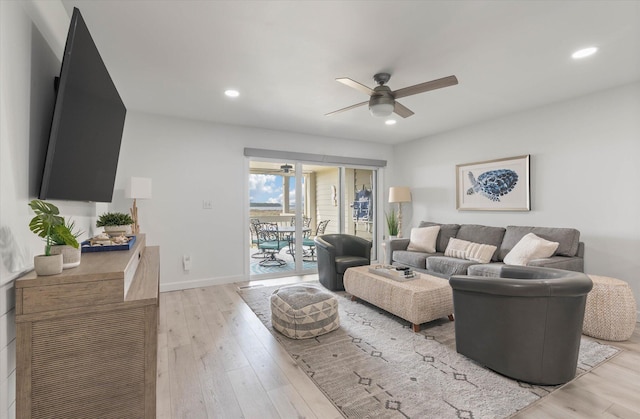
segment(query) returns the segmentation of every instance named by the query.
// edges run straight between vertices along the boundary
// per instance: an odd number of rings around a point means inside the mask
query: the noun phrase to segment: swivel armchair
[[[314,239],[316,250],[319,279],[320,283],[329,290],[336,291],[344,290],[343,279],[344,272],[350,267],[370,265],[372,242],[356,236],[345,234],[329,234],[319,236]]]
[[[547,268],[502,265],[494,274],[498,277],[472,276],[455,275],[451,277],[449,282],[453,290],[456,348],[459,353],[497,372],[520,381],[543,385],[555,385],[568,382],[575,377],[587,294],[592,289],[592,281],[584,273]]]

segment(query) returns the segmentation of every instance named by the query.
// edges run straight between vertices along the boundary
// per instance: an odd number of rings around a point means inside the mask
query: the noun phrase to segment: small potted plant
[[[29,227],[32,232],[45,240],[45,254],[34,256],[34,267],[37,274],[41,276],[58,274],[62,272],[63,266],[63,254],[52,254],[51,249],[54,244],[54,236],[65,244],[78,248],[79,245],[76,239],[65,224],[64,218],[59,215],[59,210],[55,205],[39,200],[32,200],[29,205],[36,215],[29,223]]]
[[[386,222],[387,224],[390,239],[391,238],[396,238],[398,234],[398,219],[396,215],[395,210],[392,209],[390,213],[385,213]]]
[[[63,269],[67,269],[79,266],[81,261],[81,249],[77,240],[79,236],[83,234],[83,232],[76,229],[75,222],[73,221],[65,221],[63,225],[54,230],[52,237],[53,244],[51,247],[51,254],[63,254]],[[73,241],[69,239],[73,236]]]
[[[96,224],[97,227],[103,227],[105,232],[111,236],[115,236],[131,234],[131,226],[134,222],[129,214],[117,212],[109,212],[101,215],[99,217]]]

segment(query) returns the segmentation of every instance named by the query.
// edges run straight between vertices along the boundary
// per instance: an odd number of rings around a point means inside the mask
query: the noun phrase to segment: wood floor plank
[[[226,320],[216,306],[208,304],[201,306],[202,314],[208,326],[219,356],[222,358],[222,362],[227,371],[244,367],[249,366],[249,362],[233,337],[232,333],[228,330],[229,326],[226,324]]]
[[[199,289],[187,289],[185,290],[180,291],[181,300],[184,307],[189,306],[199,306],[200,304],[198,298]]]
[[[276,409],[282,418],[316,419],[317,417],[311,410],[299,393],[290,385],[275,388],[267,392],[268,395]]]
[[[245,321],[240,315],[229,312],[223,314],[227,320],[238,326],[237,333],[233,334],[236,341],[248,360],[261,383],[263,387],[267,392],[273,389],[287,385],[289,381],[280,369],[264,346],[248,326]],[[234,318],[229,320],[228,316]]]
[[[237,397],[244,415],[246,419],[280,419],[280,416],[264,389],[261,385],[251,366],[245,367],[226,372],[229,378],[234,391]]]
[[[169,366],[172,418],[177,419],[203,419],[208,417],[198,377],[192,350],[190,344],[173,348],[169,348]]]
[[[225,373],[224,360],[223,354],[219,351],[214,337],[211,333],[200,307],[196,298],[196,305],[185,305],[185,317],[192,340],[191,346],[198,376],[193,378],[199,381],[208,417],[223,418],[237,418],[242,417],[242,412],[235,394],[232,389],[230,381]]]
[[[167,344],[170,349],[191,344],[188,334],[188,330],[184,316],[183,307],[180,291],[166,293],[163,310],[165,311],[166,323]]]
[[[157,419],[171,419],[171,399],[170,384],[169,367],[167,341],[166,333],[160,333],[158,336],[158,349],[156,393],[156,415]]]

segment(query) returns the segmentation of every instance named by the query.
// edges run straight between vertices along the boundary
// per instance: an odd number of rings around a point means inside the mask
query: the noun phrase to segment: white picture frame
[[[530,211],[531,207],[530,198],[530,154],[513,157],[456,165],[456,209],[462,211],[466,210],[481,211]]]

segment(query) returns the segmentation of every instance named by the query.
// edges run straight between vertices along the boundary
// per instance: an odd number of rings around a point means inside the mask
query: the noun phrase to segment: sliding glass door
[[[377,170],[373,169],[332,166],[288,161],[251,160],[249,166],[249,217],[247,230],[250,235],[249,270],[253,279],[295,275],[317,272],[317,261],[313,239],[316,235],[338,233],[352,234],[374,241],[377,212],[375,208],[377,180]],[[266,227],[278,232],[264,233]]]

